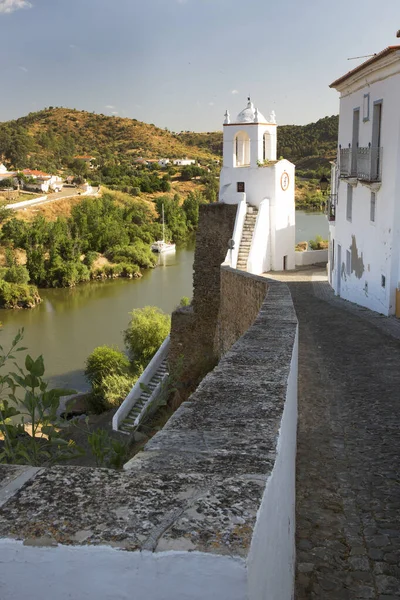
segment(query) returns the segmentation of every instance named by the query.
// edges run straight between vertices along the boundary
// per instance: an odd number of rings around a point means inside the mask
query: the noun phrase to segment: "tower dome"
[[[236,123],[266,123],[267,121],[260,111],[255,107],[251,100],[249,96],[248,101],[246,108],[241,111],[237,116]]]

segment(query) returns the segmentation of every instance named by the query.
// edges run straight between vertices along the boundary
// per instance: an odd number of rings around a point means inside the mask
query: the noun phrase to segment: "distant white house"
[[[183,166],[192,165],[196,164],[196,160],[192,159],[190,159],[184,158],[186,159],[177,159],[173,160],[173,164],[177,166]]]
[[[164,158],[165,159],[160,159],[158,162],[158,163],[161,167],[165,167],[170,163],[170,159]]]
[[[335,293],[345,299],[389,316],[397,311],[400,316],[400,294],[395,292],[400,286],[400,136],[400,45],[385,49],[335,81],[330,86],[340,92],[338,158],[332,169],[331,192],[329,208],[330,234],[329,263],[329,279]]]
[[[36,170],[28,169],[24,169],[21,173],[31,180],[23,185],[26,190],[38,191],[46,193],[50,191],[61,191],[63,185],[62,178],[56,175],[52,175]]]

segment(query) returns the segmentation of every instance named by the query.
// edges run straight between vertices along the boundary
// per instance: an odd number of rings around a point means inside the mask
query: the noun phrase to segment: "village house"
[[[173,164],[177,166],[183,166],[194,165],[196,164],[196,160],[192,159],[184,158],[186,159],[177,159],[173,160]]]
[[[37,170],[27,169],[23,169],[22,174],[29,180],[24,183],[24,188],[28,190],[34,191],[38,191],[46,193],[50,191],[56,192],[61,191],[62,187],[63,187],[62,178],[56,175],[51,175]]]
[[[398,291],[400,276],[400,158],[400,45],[388,47],[335,81],[329,86],[340,92],[340,107],[337,163],[332,165],[331,192],[329,207],[330,241],[329,256],[329,280],[336,294],[345,299],[386,315],[395,314],[397,297],[397,315],[400,316],[400,295]]]

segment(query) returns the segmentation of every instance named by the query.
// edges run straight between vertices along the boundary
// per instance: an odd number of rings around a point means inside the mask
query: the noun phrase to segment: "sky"
[[[267,116],[275,109],[278,124],[305,124],[338,112],[338,92],[329,88],[329,83],[363,61],[348,58],[372,54],[397,43],[396,32],[400,27],[400,0],[277,0],[83,0],[0,0],[0,121],[6,121],[49,106],[61,106],[138,119],[171,130],[211,131],[221,129],[225,110],[234,115],[244,108],[249,94],[259,110]]]

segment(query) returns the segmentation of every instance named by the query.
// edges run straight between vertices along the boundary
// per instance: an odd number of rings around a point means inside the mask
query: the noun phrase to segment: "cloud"
[[[239,91],[235,89],[234,88],[231,92],[231,94],[235,95],[239,93]]]
[[[113,109],[116,107],[113,105],[106,105],[105,108],[109,109]]]
[[[18,68],[22,71],[26,73],[28,72],[28,69],[27,68],[23,66],[19,66]]]
[[[117,111],[113,111],[111,114],[115,116],[119,114]]]
[[[70,44],[69,47],[71,49],[76,49],[79,47],[74,44]]]
[[[33,7],[32,3],[27,0],[0,0],[0,14],[9,14],[18,10],[23,9],[31,8]]]
[[[208,105],[210,106],[214,106],[214,102],[209,102]]]

